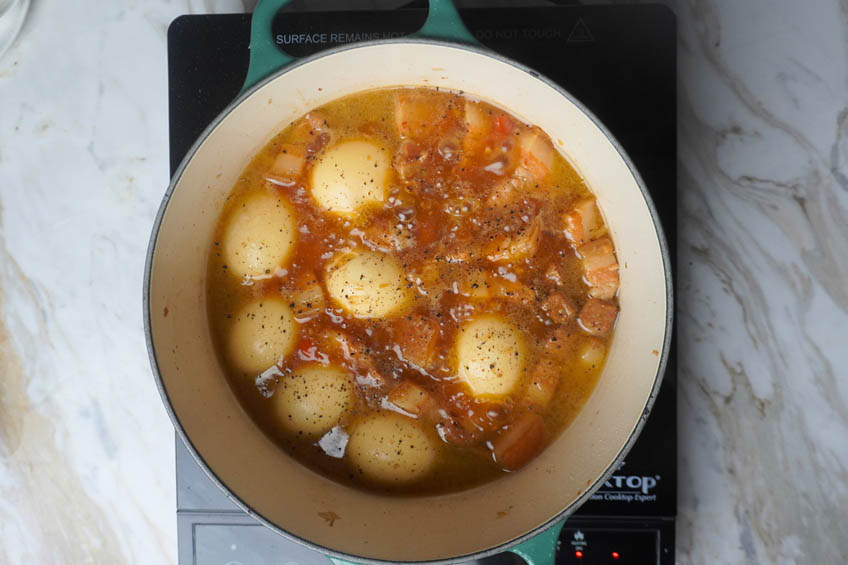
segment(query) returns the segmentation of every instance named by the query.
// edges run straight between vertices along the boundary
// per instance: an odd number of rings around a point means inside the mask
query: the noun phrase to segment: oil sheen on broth
[[[602,367],[617,314],[618,264],[604,221],[586,184],[540,129],[523,123],[501,109],[456,93],[427,89],[385,89],[355,94],[332,102],[295,121],[262,149],[241,175],[225,205],[211,246],[207,292],[210,327],[230,384],[258,425],[294,458],[329,477],[360,488],[406,494],[433,494],[469,488],[525,466],[568,425],[588,398]]]

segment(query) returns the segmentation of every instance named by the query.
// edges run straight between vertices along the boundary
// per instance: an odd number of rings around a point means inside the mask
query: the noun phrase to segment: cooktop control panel
[[[580,525],[569,522],[560,535],[556,564],[582,565],[609,564],[644,564],[657,563],[659,555],[663,555],[664,549],[662,524],[638,524],[632,523],[622,524],[617,527],[611,526],[606,523],[602,525]]]

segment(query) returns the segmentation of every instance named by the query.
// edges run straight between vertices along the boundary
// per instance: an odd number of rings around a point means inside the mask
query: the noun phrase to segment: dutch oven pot
[[[260,2],[253,16],[249,73],[243,91],[200,136],[177,170],[166,193],[153,228],[145,272],[144,313],[150,359],[164,403],[182,440],[210,478],[249,514],[277,532],[338,560],[459,562],[507,550],[514,551],[532,563],[553,563],[553,548],[564,519],[589,498],[620,463],[642,427],[659,388],[670,341],[672,302],[669,257],[657,216],[643,183],[628,157],[603,125],[568,93],[535,72],[478,46],[448,0],[431,0],[426,24],[414,37],[349,45],[296,61],[279,50],[272,40],[271,21],[286,0]],[[620,313],[605,368],[583,410],[561,435],[525,468],[484,485],[454,494],[420,497],[388,496],[357,490],[325,478],[295,461],[264,435],[239,404],[216,357],[207,320],[205,285],[208,254],[215,224],[229,191],[252,156],[291,121],[321,104],[361,90],[396,86],[429,86],[458,90],[502,107],[526,122],[540,126],[575,166],[597,197],[616,247],[620,269]],[[331,524],[319,515],[329,511],[339,517]]]

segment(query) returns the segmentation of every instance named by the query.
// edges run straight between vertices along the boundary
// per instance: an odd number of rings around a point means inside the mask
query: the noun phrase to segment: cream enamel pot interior
[[[240,506],[273,529],[321,551],[345,559],[400,561],[461,560],[509,548],[572,512],[614,470],[640,430],[658,388],[670,334],[671,292],[667,252],[652,206],[632,165],[605,129],[567,94],[529,70],[475,48],[431,41],[405,40],[360,44],[323,53],[277,72],[239,97],[201,136],[176,174],[162,204],[149,251],[145,292],[145,314],[151,360],[167,407],[182,438],[207,472]],[[461,91],[500,106],[546,131],[573,163],[596,194],[616,246],[621,269],[620,314],[606,367],[586,406],[564,433],[525,469],[469,491],[434,497],[387,497],[354,490],[320,476],[291,459],[259,430],[232,393],[214,352],[207,322],[204,285],[210,243],[219,212],[236,179],[254,154],[290,121],[319,105],[355,91],[400,85],[437,86]],[[332,526],[318,514],[332,511],[339,517]]]

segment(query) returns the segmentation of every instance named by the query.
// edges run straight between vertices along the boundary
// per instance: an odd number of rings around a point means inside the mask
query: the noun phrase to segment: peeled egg
[[[372,413],[359,419],[351,425],[349,441],[346,450],[346,455],[352,465],[370,479],[385,483],[407,483],[425,476],[434,465],[437,453],[435,441],[431,438],[418,421],[394,412],[385,411]]]
[[[496,316],[480,316],[460,327],[456,347],[459,378],[466,382],[475,396],[488,397],[498,397],[510,394],[516,387],[520,379],[525,359],[525,346],[521,333],[514,325]]]
[[[350,313],[359,318],[381,318],[400,311],[411,299],[411,293],[407,287],[402,268],[393,257],[377,252],[362,251],[343,255],[332,261],[327,273],[326,282],[327,291],[332,299]]]
[[[353,378],[344,368],[312,364],[300,368],[291,374],[283,377],[272,399],[281,425],[290,432],[310,436],[321,435],[333,428],[339,421],[353,406],[355,401]]]
[[[288,204],[283,199],[266,192],[262,192],[247,197],[232,214],[222,238],[222,246],[223,256],[230,271],[239,276],[253,276],[272,273],[288,258],[296,239],[296,224],[294,215]]]
[[[312,169],[311,178],[311,192],[313,197],[321,207],[333,213],[350,214],[371,203],[382,202],[386,196],[387,175],[391,161],[386,151],[375,143],[364,140],[349,140],[338,143],[326,150]]]
[[[291,308],[280,298],[266,298],[256,300],[248,304],[235,314],[229,334],[229,345],[228,350],[231,361],[238,370],[251,375],[256,375],[269,368],[291,352],[296,340],[297,327]]]

